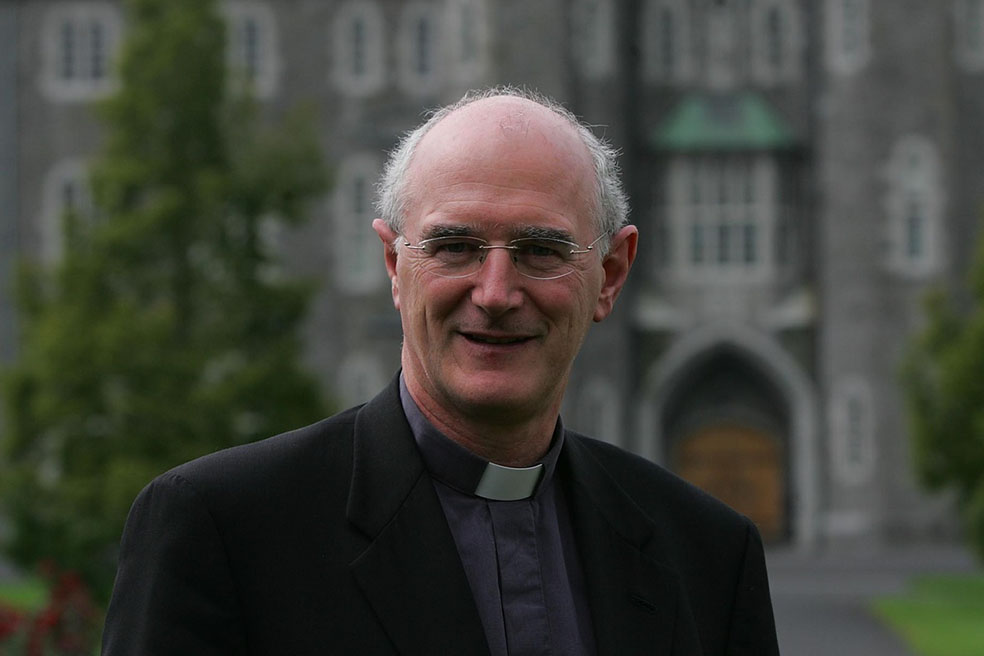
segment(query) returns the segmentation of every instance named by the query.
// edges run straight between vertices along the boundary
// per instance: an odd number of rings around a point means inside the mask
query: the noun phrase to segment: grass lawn
[[[46,603],[48,592],[46,584],[39,579],[28,578],[12,582],[0,583],[0,603],[7,605],[22,611],[34,611],[39,609]]]
[[[877,599],[874,605],[875,612],[892,626],[919,656],[984,656],[984,574],[970,575],[942,575],[921,577],[914,580],[905,595]]]

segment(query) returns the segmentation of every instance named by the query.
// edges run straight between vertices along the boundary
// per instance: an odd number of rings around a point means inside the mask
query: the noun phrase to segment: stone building
[[[619,146],[642,247],[632,281],[613,317],[596,327],[578,361],[566,401],[565,422],[661,462],[748,512],[771,542],[805,547],[867,545],[952,535],[955,522],[945,500],[923,497],[912,480],[897,368],[905,340],[920,324],[920,298],[930,284],[956,285],[969,263],[984,196],[984,0],[253,0],[226,0],[229,64],[252,79],[257,95],[272,112],[304,100],[320,111],[322,148],[335,170],[335,184],[304,228],[278,237],[291,270],[321,281],[309,327],[309,361],[341,404],[361,402],[385,383],[398,365],[400,331],[371,223],[373,185],[387,149],[430,108],[455,99],[470,88],[499,83],[528,85],[564,102]],[[9,361],[17,352],[9,285],[15,256],[56,259],[60,251],[59,218],[66,207],[87,211],[86,163],[99,148],[100,130],[88,103],[114,90],[113,59],[127,26],[116,0],[0,0],[0,356]]]

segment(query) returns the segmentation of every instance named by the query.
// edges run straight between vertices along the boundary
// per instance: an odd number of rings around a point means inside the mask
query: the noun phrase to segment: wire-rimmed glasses
[[[504,244],[492,244],[478,237],[460,235],[435,237],[422,240],[415,245],[404,239],[404,246],[430,259],[432,264],[431,272],[439,276],[449,278],[463,278],[478,273],[490,250],[499,249],[507,250],[518,272],[525,277],[538,280],[554,280],[574,273],[578,258],[582,255],[593,251],[595,245],[606,236],[602,234],[584,248],[575,243],[556,238],[534,237],[516,239]]]

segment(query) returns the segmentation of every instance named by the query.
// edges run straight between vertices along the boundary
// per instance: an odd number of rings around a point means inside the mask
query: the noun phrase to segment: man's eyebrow
[[[475,236],[475,232],[473,228],[467,225],[455,224],[437,224],[429,226],[422,231],[422,239],[430,239],[443,237],[464,236]]]
[[[564,241],[577,244],[573,235],[565,230],[539,226],[524,226],[514,233],[513,239],[533,238],[534,239],[551,239]]]

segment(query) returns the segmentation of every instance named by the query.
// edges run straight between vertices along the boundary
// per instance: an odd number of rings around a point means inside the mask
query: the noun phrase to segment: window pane
[[[105,46],[103,26],[98,22],[91,22],[90,29],[90,78],[95,80],[102,79],[106,73],[106,65]]]
[[[61,64],[60,69],[61,77],[66,80],[70,80],[76,77],[75,65],[76,59],[76,52],[75,33],[73,24],[66,20],[61,27],[60,41],[61,49]]]

